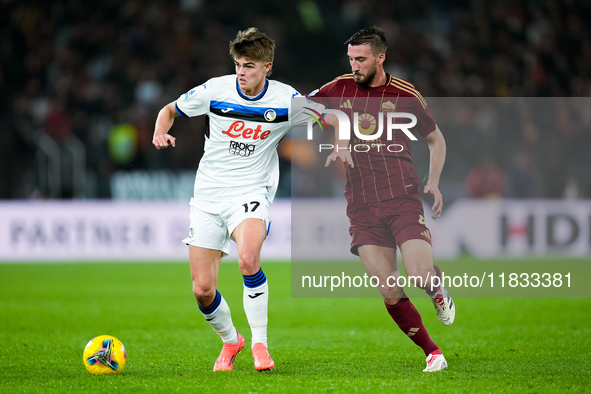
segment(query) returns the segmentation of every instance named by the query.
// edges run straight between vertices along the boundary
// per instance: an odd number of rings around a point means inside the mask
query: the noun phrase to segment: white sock
[[[224,343],[235,344],[239,343],[236,329],[233,324],[230,309],[227,303],[218,291],[216,291],[216,297],[210,306],[205,308],[200,307],[201,312],[214,331],[219,334]]]
[[[256,343],[261,343],[267,346],[267,329],[268,319],[267,315],[268,305],[268,285],[266,279],[263,275],[264,283],[256,287],[249,287],[245,284],[244,288],[243,299],[244,308],[247,319],[251,329],[252,337],[252,347]]]

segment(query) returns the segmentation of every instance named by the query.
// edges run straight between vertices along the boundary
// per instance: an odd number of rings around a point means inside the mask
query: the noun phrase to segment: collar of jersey
[[[253,101],[255,101],[261,99],[266,92],[268,88],[269,84],[269,80],[265,78],[265,85],[261,93],[254,97],[250,97],[242,93],[239,86],[238,79],[236,79],[236,89],[239,95],[246,100]]]

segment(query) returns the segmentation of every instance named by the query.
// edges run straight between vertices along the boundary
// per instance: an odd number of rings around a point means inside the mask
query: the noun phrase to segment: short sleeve
[[[290,121],[292,127],[305,126],[311,119],[322,118],[322,114],[325,108],[322,104],[309,99],[303,96],[299,94],[292,96],[289,114]]]
[[[212,89],[210,80],[207,82],[198,86],[183,94],[178,98],[175,104],[175,108],[181,116],[192,117],[205,114],[209,111],[210,103],[210,93]]]

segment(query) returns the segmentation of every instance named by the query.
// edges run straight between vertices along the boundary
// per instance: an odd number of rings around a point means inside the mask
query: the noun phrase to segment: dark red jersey
[[[357,138],[352,129],[351,133],[350,148],[355,167],[346,169],[347,180],[345,195],[349,203],[357,203],[382,201],[404,195],[418,193],[419,178],[413,166],[411,156],[411,146],[413,142],[400,128],[394,128],[389,139],[387,133],[387,112],[410,113],[416,116],[417,124],[410,130],[414,136],[426,136],[437,128],[424,99],[411,83],[387,74],[387,83],[379,87],[366,87],[356,84],[351,73],[334,79],[309,96],[320,100],[327,108],[341,110],[350,117],[352,128],[355,118],[360,133],[368,136],[378,134],[382,123],[382,133],[380,137],[370,141]],[[410,123],[409,119],[396,117],[392,123]]]

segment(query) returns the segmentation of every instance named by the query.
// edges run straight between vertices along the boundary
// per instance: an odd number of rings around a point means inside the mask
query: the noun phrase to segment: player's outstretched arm
[[[327,158],[325,165],[327,167],[338,158],[345,164],[343,165],[353,168],[354,166],[353,160],[350,152],[348,148],[349,141],[338,140],[339,132],[339,123],[337,117],[333,114],[330,113],[325,116],[326,123],[334,127],[335,133],[335,149]]]
[[[175,138],[168,133],[174,122],[174,118],[179,116],[175,109],[175,102],[171,102],[165,106],[159,111],[155,125],[155,127],[152,144],[158,149],[165,149],[170,145],[175,148]]]
[[[434,202],[432,208],[433,214],[433,218],[437,218],[441,216],[443,205],[442,195],[438,187],[446,155],[446,145],[445,140],[439,128],[437,126],[436,129],[425,137],[428,143],[430,152],[430,158],[429,177],[427,183],[424,188],[424,193],[432,194],[434,198]]]

